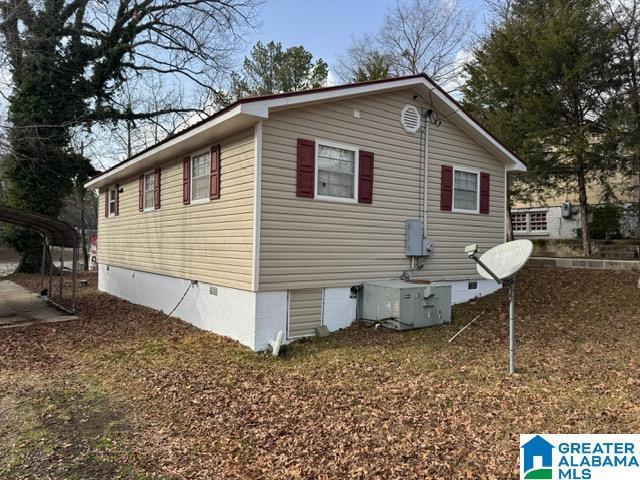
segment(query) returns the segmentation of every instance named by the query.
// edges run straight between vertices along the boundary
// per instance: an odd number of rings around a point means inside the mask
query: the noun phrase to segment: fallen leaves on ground
[[[635,274],[627,272],[531,268],[520,274],[518,286],[518,375],[508,376],[506,290],[454,308],[452,325],[398,333],[355,326],[326,338],[296,343],[279,359],[251,352],[234,342],[197,329],[163,314],[96,291],[93,275],[79,295],[79,321],[0,332],[0,477],[5,478],[251,478],[354,478],[505,479],[518,477],[518,433],[637,433],[640,429],[640,409],[636,401],[640,390],[640,295]],[[13,280],[37,291],[39,278],[17,274]],[[478,320],[451,343],[447,342],[454,333],[484,310]]]

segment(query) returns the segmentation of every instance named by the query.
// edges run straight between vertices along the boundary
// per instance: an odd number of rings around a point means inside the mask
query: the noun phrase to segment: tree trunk
[[[581,230],[583,253],[585,257],[591,257],[591,249],[589,229],[588,206],[587,199],[586,182],[584,174],[581,170],[578,174],[578,188],[581,217]]]

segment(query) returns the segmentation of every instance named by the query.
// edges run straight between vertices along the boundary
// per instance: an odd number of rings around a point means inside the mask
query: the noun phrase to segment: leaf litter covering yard
[[[507,376],[507,346],[506,291],[455,308],[453,325],[400,333],[354,327],[324,339],[302,342],[289,349],[281,360],[253,353],[231,341],[198,330],[165,315],[95,291],[95,277],[80,295],[78,322],[0,331],[0,478],[175,478],[179,479],[284,478],[422,478],[435,479],[518,478],[518,433],[640,433],[640,293],[634,273],[530,268],[519,275],[518,362],[520,375]],[[483,316],[450,345],[446,340],[483,310]],[[14,281],[35,289],[40,285],[35,277],[14,276]]]

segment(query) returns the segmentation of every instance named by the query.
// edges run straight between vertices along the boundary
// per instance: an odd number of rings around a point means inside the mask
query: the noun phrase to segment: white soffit
[[[505,163],[507,170],[526,171],[526,167],[522,161],[461,109],[458,104],[434,84],[423,74],[371,83],[357,84],[306,92],[245,100],[220,115],[215,116],[199,125],[153,147],[91,180],[84,185],[88,188],[98,188],[116,183],[135,174],[139,174],[164,161],[175,159],[207,144],[213,144],[218,139],[254,125],[259,120],[268,118],[270,112],[322,102],[374,94],[411,87],[424,90],[444,118],[450,120],[491,153]]]

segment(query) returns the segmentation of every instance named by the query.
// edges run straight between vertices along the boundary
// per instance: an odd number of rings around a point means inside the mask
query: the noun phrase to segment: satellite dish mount
[[[510,285],[509,297],[509,374],[515,373],[515,353],[516,349],[515,326],[516,280],[516,274],[527,262],[533,250],[533,243],[528,240],[517,240],[501,244],[489,250],[479,257],[477,244],[468,245],[465,249],[467,256],[476,262],[478,273],[486,279],[492,279],[503,285]]]

